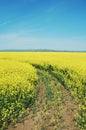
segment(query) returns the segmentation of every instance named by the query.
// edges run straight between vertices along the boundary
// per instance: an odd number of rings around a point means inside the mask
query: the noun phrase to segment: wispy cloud
[[[13,21],[2,21],[4,22],[0,22],[0,26],[9,24]]]
[[[26,19],[32,15],[33,14],[26,14],[28,13],[20,15],[19,14],[16,16],[12,17],[8,19],[6,19],[2,21],[0,21],[0,26],[10,24],[12,23],[13,25],[14,23],[19,21],[21,24],[22,21],[21,20],[22,18],[24,22],[24,18],[26,21]]]
[[[84,38],[77,38],[79,37],[73,38],[53,38],[37,37],[28,37],[24,36],[26,37],[20,35],[19,33],[17,34],[16,33],[12,34],[0,35],[0,49],[50,49],[65,50],[86,50],[86,39]]]

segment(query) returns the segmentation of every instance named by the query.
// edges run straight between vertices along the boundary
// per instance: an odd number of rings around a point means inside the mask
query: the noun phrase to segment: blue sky
[[[45,49],[64,50],[86,50],[86,0],[0,0],[0,50],[7,49]]]

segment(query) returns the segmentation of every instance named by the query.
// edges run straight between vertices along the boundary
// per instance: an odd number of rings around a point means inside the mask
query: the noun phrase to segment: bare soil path
[[[61,86],[61,88],[63,95],[64,102],[65,102],[63,107],[62,110],[62,114],[63,122],[62,120],[61,124],[63,128],[62,130],[79,130],[79,128],[77,128],[76,124],[75,115],[77,111],[77,106],[72,99],[72,98],[68,90],[66,90],[64,86]]]
[[[14,126],[10,125],[9,124],[8,130],[79,130],[75,124],[76,123],[75,118],[74,116],[77,110],[75,103],[74,103],[70,94],[68,90],[66,90],[64,86],[60,85],[60,89],[62,96],[62,98],[59,104],[56,104],[58,103],[55,103],[59,101],[59,97],[56,97],[54,96],[53,100],[49,99],[47,99],[46,92],[46,85],[44,81],[42,79],[40,83],[40,88],[38,96],[36,100],[35,105],[33,105],[31,110],[28,110],[28,116],[20,123],[15,124]],[[52,76],[50,76],[50,84],[48,85],[52,85],[54,88],[58,86],[59,83],[57,79]],[[61,110],[61,114],[59,118],[58,116],[60,115],[58,113],[60,112]],[[54,91],[57,89],[53,89],[55,95],[56,92]],[[61,108],[59,105],[60,104],[62,104]]]

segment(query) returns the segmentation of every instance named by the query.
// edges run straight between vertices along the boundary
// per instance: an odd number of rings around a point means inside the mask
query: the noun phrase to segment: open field
[[[82,53],[50,52],[0,52],[0,129],[3,130],[8,128],[8,130],[86,130],[86,53]]]

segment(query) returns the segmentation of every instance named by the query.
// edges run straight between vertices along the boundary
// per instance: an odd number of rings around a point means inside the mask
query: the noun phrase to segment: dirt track
[[[75,126],[76,120],[75,122],[75,118],[74,116],[77,110],[76,106],[73,101],[70,94],[64,87],[64,86],[61,85],[61,92],[63,96],[62,103],[63,104],[62,107],[62,115],[59,120],[58,118],[58,114],[56,108],[56,107],[53,100],[49,100],[47,103],[46,90],[46,85],[44,81],[41,81],[40,86],[40,88],[38,96],[34,106],[32,108],[29,112],[29,115],[20,123],[18,123],[14,126],[10,125],[8,128],[8,130],[80,130]],[[58,83],[57,79],[51,76],[50,82],[53,81],[52,84],[55,88],[56,83],[57,85]],[[48,107],[49,105],[49,109]]]

